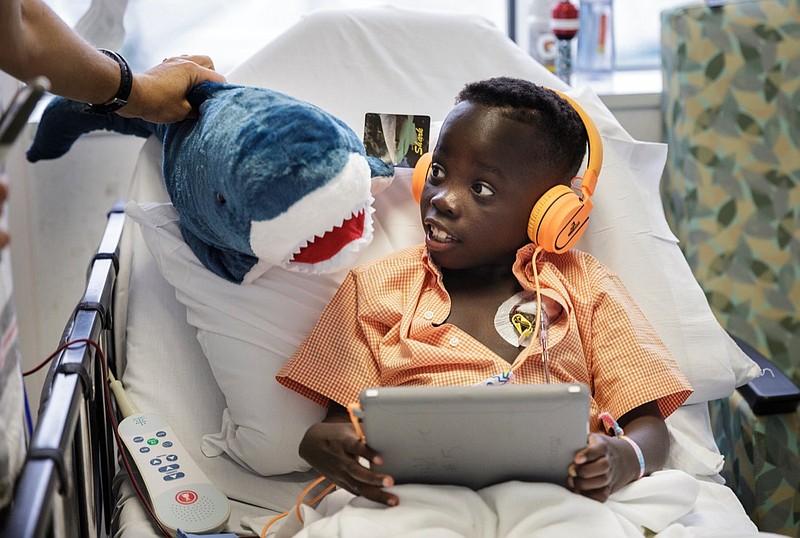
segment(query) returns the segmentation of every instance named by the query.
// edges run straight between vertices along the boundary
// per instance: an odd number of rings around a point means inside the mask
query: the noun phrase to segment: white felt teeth
[[[353,215],[358,215],[361,211],[365,211],[364,233],[361,238],[352,241],[346,245],[335,255],[330,259],[314,264],[301,263],[292,261],[294,254],[289,257],[283,265],[285,268],[293,271],[307,273],[324,273],[332,270],[336,270],[347,264],[352,263],[360,253],[362,249],[372,241],[374,228],[373,224],[372,215],[375,210],[370,199],[366,206],[361,209],[354,212]],[[299,252],[301,248],[299,246],[295,254]],[[308,246],[308,240],[303,243]]]
[[[363,155],[353,153],[339,174],[324,185],[307,194],[282,213],[271,219],[251,222],[249,243],[252,251],[259,261],[247,275],[251,282],[272,266],[279,266],[285,269],[315,272],[323,272],[318,268],[325,264],[330,265],[329,271],[339,269],[333,265],[323,262],[316,264],[304,264],[292,260],[299,252],[325,234],[320,230],[331,231],[355,214],[366,209],[364,216],[364,231],[361,237],[353,240],[347,247],[355,245],[359,251],[371,242],[374,210],[371,206],[374,200],[370,194],[370,182],[369,167]],[[345,247],[342,252],[351,250]],[[344,257],[337,262],[342,263]]]
[[[332,225],[323,232],[322,235],[318,234],[309,239],[307,239],[299,243],[287,260],[287,263],[291,263],[291,259],[309,245],[315,242],[316,239],[321,238],[327,233],[331,232],[336,228],[341,228],[347,220],[358,217],[358,215],[366,210],[370,215],[375,211],[371,204],[371,199],[368,204],[352,211],[336,225]]]

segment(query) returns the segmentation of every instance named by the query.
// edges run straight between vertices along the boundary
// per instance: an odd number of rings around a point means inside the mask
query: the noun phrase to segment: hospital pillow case
[[[165,279],[175,287],[177,299],[186,306],[187,321],[197,329],[197,337],[227,402],[220,432],[204,436],[203,451],[210,456],[225,453],[239,463],[262,475],[279,474],[308,468],[296,450],[307,427],[324,417],[325,410],[276,383],[273,376],[309,332],[344,276],[344,271],[330,275],[299,274],[273,268],[249,285],[236,285],[217,277],[203,267],[183,241],[177,223],[177,216],[170,204],[138,204],[131,201],[125,211],[140,225],[145,242]],[[724,397],[759,373],[758,367],[741,352],[716,321],[665,220],[657,188],[666,157],[666,145],[633,141],[589,90],[572,93],[595,120],[603,138],[605,158],[594,200],[595,204],[588,230],[578,245],[617,272],[680,365],[695,391],[687,403],[697,403]],[[410,194],[409,177],[400,174],[389,188],[375,197],[375,238],[356,263],[361,263],[423,240],[418,208]]]

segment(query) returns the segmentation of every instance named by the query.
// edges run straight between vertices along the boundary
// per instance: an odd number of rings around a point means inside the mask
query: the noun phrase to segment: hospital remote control
[[[151,500],[155,514],[162,525],[175,536],[177,530],[193,533],[215,532],[223,528],[230,517],[230,505],[226,496],[214,486],[180,443],[169,424],[158,415],[135,413],[120,422],[118,432],[138,468]]]

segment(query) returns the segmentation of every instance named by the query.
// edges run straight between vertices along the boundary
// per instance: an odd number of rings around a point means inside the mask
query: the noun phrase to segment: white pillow
[[[324,409],[274,382],[274,374],[303,337],[303,330],[315,322],[317,314],[337,285],[322,278],[310,278],[280,270],[269,272],[247,286],[234,284],[217,276],[203,267],[180,235],[177,214],[171,204],[148,203],[141,206],[130,202],[125,210],[133,220],[139,223],[146,244],[166,280],[175,287],[177,299],[185,305],[188,323],[197,328],[197,338],[226,401],[222,432],[203,437],[203,452],[210,457],[225,452],[238,463],[262,475],[280,474],[308,468],[296,453],[305,424],[320,420],[324,415]]]

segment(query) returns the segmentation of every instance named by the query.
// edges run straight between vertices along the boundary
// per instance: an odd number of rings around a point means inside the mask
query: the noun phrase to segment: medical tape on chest
[[[500,385],[514,382],[514,372],[521,367],[532,353],[532,348],[537,339],[541,346],[545,383],[550,383],[550,379],[547,335],[549,324],[549,320],[546,312],[542,306],[542,297],[536,258],[542,249],[538,246],[532,255],[531,264],[535,288],[534,292],[526,291],[518,293],[502,303],[495,314],[494,325],[497,331],[507,342],[516,347],[525,346],[524,352],[519,355],[508,370],[492,376],[477,384]]]

